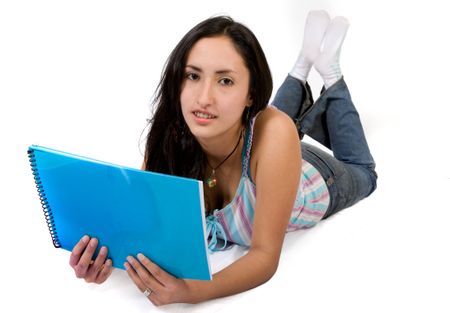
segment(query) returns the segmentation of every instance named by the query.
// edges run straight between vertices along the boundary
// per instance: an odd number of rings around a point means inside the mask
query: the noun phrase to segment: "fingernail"
[[[90,242],[90,246],[93,247],[95,247],[97,245],[97,241],[96,238],[92,238]]]
[[[99,253],[103,255],[107,254],[106,253],[106,247],[104,246],[102,246]]]
[[[82,242],[87,243],[89,240],[89,236],[88,235],[84,235],[82,238]]]
[[[137,256],[140,261],[142,261],[146,258],[145,257],[142,253],[138,253]]]
[[[131,263],[133,259],[132,258],[131,256],[127,256],[127,258],[126,258],[128,262],[130,262]]]
[[[124,264],[125,269],[129,270],[127,269],[129,269],[129,265],[126,261]]]

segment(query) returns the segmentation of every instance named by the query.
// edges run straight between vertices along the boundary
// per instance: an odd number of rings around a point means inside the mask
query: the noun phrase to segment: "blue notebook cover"
[[[107,246],[114,266],[121,269],[128,255],[135,255],[140,252],[147,256],[164,270],[178,278],[208,280],[212,279],[207,249],[203,192],[203,183],[197,180],[139,170],[112,164],[40,146],[30,145],[28,152],[33,173],[46,219],[54,245],[70,251],[81,238],[85,234],[99,239],[99,247],[103,245]]]

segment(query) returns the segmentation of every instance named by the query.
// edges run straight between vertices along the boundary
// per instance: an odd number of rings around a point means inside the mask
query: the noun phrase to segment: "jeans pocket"
[[[323,152],[317,148],[313,148],[313,147],[309,145],[305,146],[305,152],[311,154],[311,157],[304,159],[313,165],[320,173],[326,182],[331,178],[334,180],[336,177],[337,170],[330,164],[333,157],[326,155],[326,152]],[[313,151],[317,149],[319,151]],[[327,184],[328,186],[328,181]]]

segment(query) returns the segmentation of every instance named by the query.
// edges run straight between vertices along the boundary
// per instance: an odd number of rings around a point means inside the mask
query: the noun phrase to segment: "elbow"
[[[265,283],[271,279],[275,274],[278,268],[279,260],[279,254],[277,255],[273,255],[273,253],[270,253],[257,249],[257,251],[254,251],[256,259],[259,261],[259,268],[261,269],[260,282],[261,284]]]
[[[277,270],[277,266],[266,266],[268,267],[264,268],[264,273],[260,277],[259,285],[261,285],[267,283],[275,274]]]
[[[276,263],[269,266],[268,266],[266,279],[265,282],[269,281],[275,274],[277,270],[278,266],[278,262],[276,262]]]

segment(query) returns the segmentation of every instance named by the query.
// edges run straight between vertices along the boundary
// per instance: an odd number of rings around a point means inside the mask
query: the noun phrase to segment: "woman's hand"
[[[159,306],[172,303],[192,303],[193,301],[191,295],[190,289],[186,281],[182,279],[178,279],[166,272],[142,254],[137,254],[138,259],[131,256],[127,257],[127,262],[124,263],[127,273],[136,285],[140,291],[144,293],[147,297],[154,305]]]
[[[85,281],[89,283],[95,283],[99,284],[104,282],[109,277],[112,272],[112,260],[110,259],[106,260],[108,253],[107,247],[102,246],[95,260],[92,259],[98,244],[98,240],[95,238],[90,238],[86,234],[74,247],[70,256],[70,266],[74,269],[75,273],[78,278],[84,278]]]

